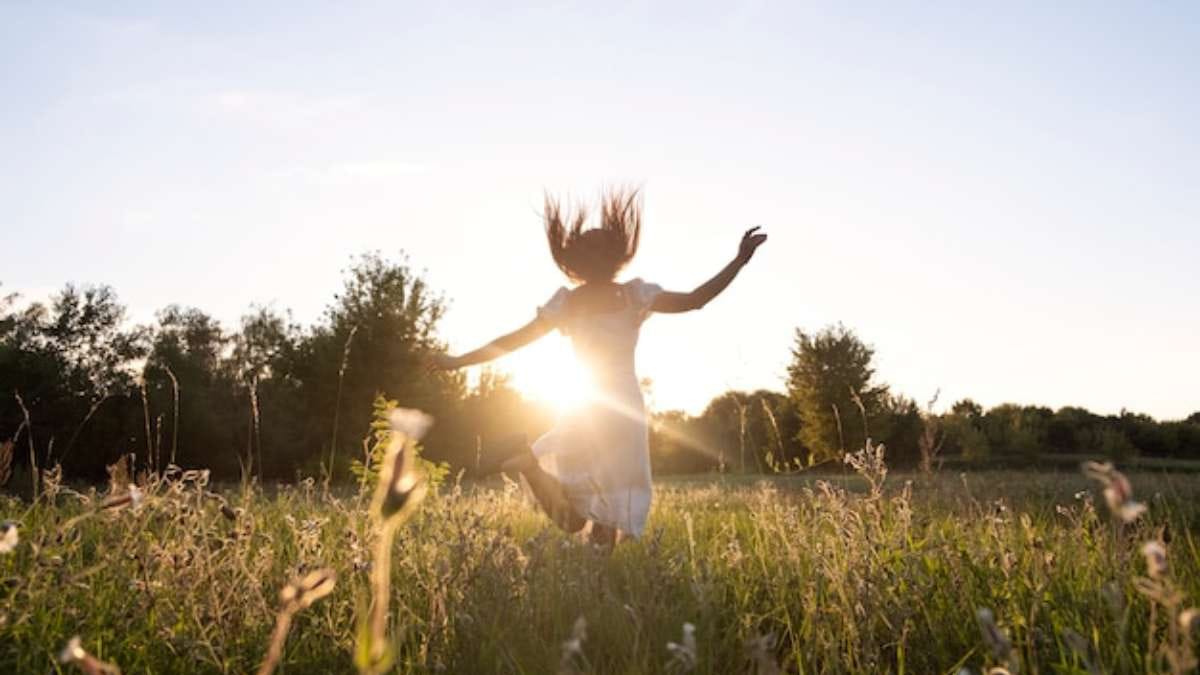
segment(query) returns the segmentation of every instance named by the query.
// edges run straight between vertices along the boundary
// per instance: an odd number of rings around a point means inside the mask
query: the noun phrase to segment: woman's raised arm
[[[429,365],[431,369],[451,370],[487,362],[527,345],[549,333],[553,328],[549,322],[539,317],[534,319],[521,328],[497,338],[480,348],[458,356],[453,356],[446,354],[437,354],[430,357]]]
[[[766,241],[767,235],[758,233],[759,227],[753,227],[745,232],[740,243],[737,256],[716,275],[706,282],[689,293],[663,292],[656,297],[651,307],[652,311],[663,313],[680,313],[700,309],[725,289],[732,281],[743,266],[749,262],[758,246]]]

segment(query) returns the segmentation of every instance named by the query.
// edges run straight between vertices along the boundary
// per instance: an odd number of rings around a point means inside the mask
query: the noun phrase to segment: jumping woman
[[[586,365],[595,386],[591,401],[562,417],[554,428],[530,445],[522,437],[492,450],[480,465],[481,473],[501,471],[523,475],[536,499],[554,522],[568,532],[578,532],[591,521],[591,539],[596,544],[613,545],[622,534],[640,537],[650,508],[652,491],[646,413],[633,359],[640,326],[650,313],[680,313],[700,309],[725,289],[768,236],[752,228],[743,235],[736,256],[718,274],[689,293],[671,292],[637,278],[619,284],[615,279],[637,252],[641,228],[642,204],[637,190],[613,190],[602,195],[599,227],[584,229],[587,213],[581,208],[573,215],[564,212],[557,200],[547,196],[543,215],[551,256],[573,287],[560,287],[525,326],[461,356],[437,355],[430,364],[437,369],[455,369],[486,362],[531,343],[555,329],[570,338],[577,357]]]

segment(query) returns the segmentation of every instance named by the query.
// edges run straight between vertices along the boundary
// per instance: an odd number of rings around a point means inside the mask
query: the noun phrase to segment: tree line
[[[352,462],[364,459],[375,404],[382,397],[431,412],[438,422],[425,440],[425,456],[454,468],[471,466],[481,444],[520,430],[534,438],[552,425],[553,413],[521,396],[502,374],[486,369],[471,387],[461,373],[428,373],[422,366],[425,356],[444,347],[437,330],[446,303],[405,261],[370,253],[354,258],[322,316],[312,326],[300,327],[287,312],[256,306],[229,329],[199,308],[171,305],[157,312],[153,324],[131,326],[112,287],[68,285],[46,302],[21,303],[15,294],[0,298],[0,452],[15,456],[17,465],[60,466],[69,478],[96,480],[120,457],[132,455],[137,470],[160,470],[171,464],[211,469],[216,478],[282,481],[310,475],[345,480]],[[986,410],[965,399],[940,416],[877,381],[871,363],[873,351],[852,332],[839,324],[814,333],[796,332],[786,391],[725,392],[698,415],[663,410],[654,414],[651,435],[652,459],[657,472],[729,471],[752,472],[794,471],[838,460],[845,449],[859,448],[867,436],[886,444],[891,461],[929,467],[948,456],[980,461],[996,458],[1032,459],[1047,453],[1086,453],[1122,458],[1137,454],[1200,459],[1200,413],[1178,422],[1158,422],[1143,414],[1097,415],[1082,409],[1003,405]]]

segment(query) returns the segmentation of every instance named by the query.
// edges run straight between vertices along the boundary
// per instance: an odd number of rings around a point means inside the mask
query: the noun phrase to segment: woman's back
[[[596,384],[605,388],[622,385],[638,385],[634,364],[634,356],[641,324],[647,316],[654,297],[662,290],[659,286],[647,283],[639,278],[622,284],[586,284],[571,290],[560,288],[548,302],[539,309],[539,316],[549,321],[562,333],[570,338],[577,356],[591,373]]]

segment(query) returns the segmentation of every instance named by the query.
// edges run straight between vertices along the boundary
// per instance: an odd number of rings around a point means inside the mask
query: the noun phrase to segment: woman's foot
[[[503,471],[508,472],[519,471],[526,466],[529,461],[536,462],[529,445],[525,434],[521,433],[506,438],[485,448],[481,452],[481,456],[477,458],[476,474],[480,477],[486,476]]]

